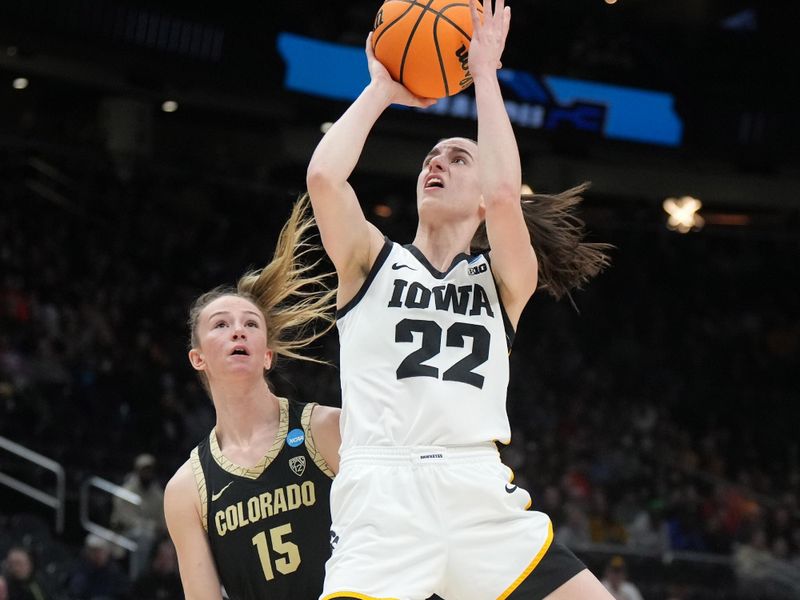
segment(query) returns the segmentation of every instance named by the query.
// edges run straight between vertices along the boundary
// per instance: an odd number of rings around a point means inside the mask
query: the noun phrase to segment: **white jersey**
[[[342,451],[358,446],[468,445],[495,440],[508,444],[510,431],[506,408],[506,398],[509,375],[508,357],[513,331],[502,307],[487,255],[460,254],[445,273],[437,271],[416,247],[395,244],[387,240],[361,289],[353,299],[337,313],[341,352],[342,416]]]

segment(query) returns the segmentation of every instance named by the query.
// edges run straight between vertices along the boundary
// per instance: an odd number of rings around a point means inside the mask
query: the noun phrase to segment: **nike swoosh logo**
[[[232,481],[222,488],[219,492],[212,494],[211,500],[212,502],[216,501],[233,482],[234,481]]]
[[[394,270],[398,270],[403,268],[407,268],[411,270],[416,270],[416,269],[407,265],[403,264],[394,263],[391,268]]]
[[[505,489],[506,492],[510,494],[517,490],[519,486],[515,485],[511,486],[508,484],[506,484]]]

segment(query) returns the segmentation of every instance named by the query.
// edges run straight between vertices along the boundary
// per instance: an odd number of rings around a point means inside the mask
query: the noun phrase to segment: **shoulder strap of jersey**
[[[199,455],[199,445],[192,450],[190,457],[190,465],[192,469],[197,486],[200,498],[201,514],[201,520],[204,530],[208,533],[208,525],[207,521],[208,505],[207,489],[205,477]]]
[[[301,419],[302,426],[305,433],[305,444],[307,452],[318,468],[326,475],[331,478],[335,476],[322,455],[317,449],[314,441],[311,423],[311,416],[314,409],[318,403],[307,403],[304,407]]]
[[[298,427],[302,427],[302,416],[307,405],[308,404],[287,398],[285,399],[288,410],[288,431]]]

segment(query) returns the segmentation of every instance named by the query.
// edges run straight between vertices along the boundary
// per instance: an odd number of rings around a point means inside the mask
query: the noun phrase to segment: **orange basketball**
[[[417,96],[429,98],[440,98],[453,95],[468,87],[473,82],[468,67],[468,51],[471,39],[472,29],[469,0],[385,0],[375,18],[372,44],[376,57],[387,69],[393,78],[401,83]],[[483,12],[479,4],[478,11]]]

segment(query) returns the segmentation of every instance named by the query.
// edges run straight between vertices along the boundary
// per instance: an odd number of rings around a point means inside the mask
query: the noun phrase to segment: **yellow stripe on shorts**
[[[548,533],[546,541],[531,562],[522,573],[498,598],[498,600],[505,600],[531,573],[539,563],[551,545],[553,538],[552,522],[548,522]]]
[[[393,598],[378,598],[354,592],[337,592],[325,596],[322,600],[328,600],[336,598],[355,598],[359,600],[398,600]]]

